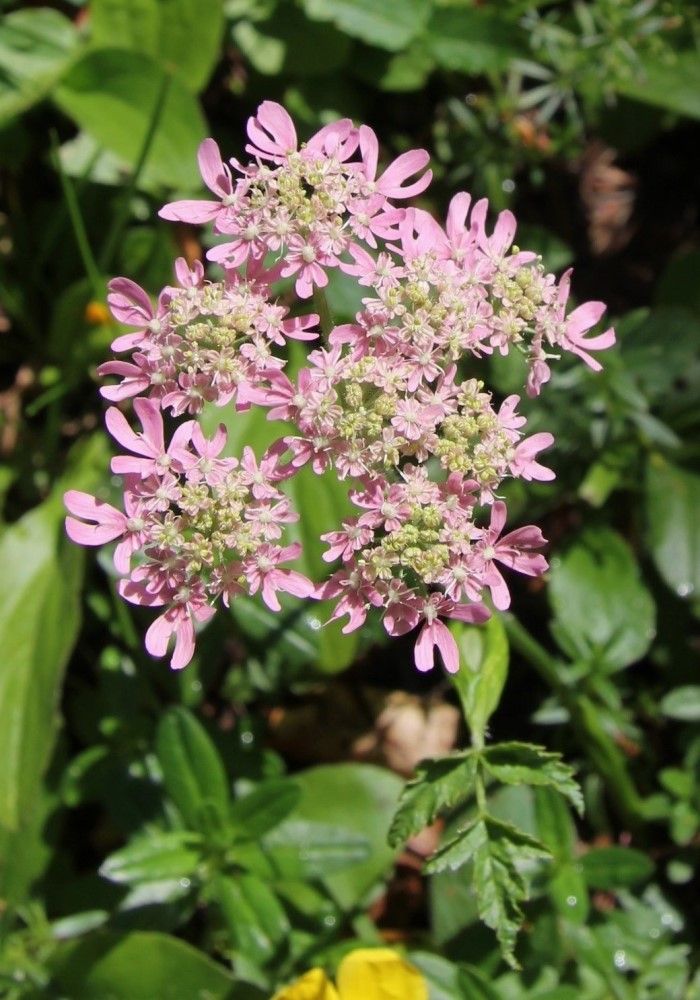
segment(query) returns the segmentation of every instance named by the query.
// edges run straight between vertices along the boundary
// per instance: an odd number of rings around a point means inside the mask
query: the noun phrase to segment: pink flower
[[[311,596],[316,589],[310,580],[297,571],[278,569],[280,563],[296,559],[301,553],[301,544],[295,543],[284,548],[269,544],[262,544],[255,554],[242,561],[242,570],[245,575],[250,593],[254,594],[261,588],[263,601],[273,611],[282,610],[276,593],[282,591],[301,598]]]
[[[572,269],[568,269],[562,276],[557,291],[558,323],[550,337],[556,343],[578,356],[595,372],[602,370],[602,365],[587,351],[608,349],[616,343],[615,330],[611,328],[594,337],[585,337],[585,333],[598,323],[606,309],[605,303],[593,301],[582,304],[565,317],[566,304],[569,298]]]
[[[117,351],[130,350],[146,341],[149,332],[160,332],[167,314],[168,296],[162,292],[155,313],[149,296],[139,285],[127,278],[120,277],[109,281],[108,288],[107,303],[114,317],[121,323],[140,328],[136,331],[116,338],[112,343],[112,350]]]
[[[347,615],[348,620],[341,630],[343,634],[350,634],[364,623],[370,606],[380,607],[382,603],[382,598],[374,587],[367,583],[353,561],[335,573],[324,583],[316,587],[313,596],[320,600],[326,600],[340,597],[331,616],[330,621],[337,620]]]
[[[145,640],[146,649],[153,657],[163,657],[166,653],[171,636],[175,636],[175,644],[170,664],[172,669],[181,669],[189,663],[194,653],[195,645],[194,622],[204,623],[214,617],[215,609],[206,603],[206,599],[202,593],[195,592],[192,596],[185,591],[179,595],[179,601],[170,607],[151,624],[146,633]]]
[[[426,620],[419,633],[415,646],[414,654],[416,666],[420,671],[430,670],[434,665],[434,647],[438,648],[447,671],[454,674],[459,668],[459,651],[456,643],[448,628],[439,619],[439,615],[454,618],[471,623],[483,623],[491,616],[488,610],[483,604],[455,604],[452,600],[433,593],[424,602],[420,615]]]
[[[506,610],[510,604],[510,594],[506,583],[493,561],[497,561],[512,569],[529,576],[540,576],[547,568],[547,561],[541,554],[531,551],[543,547],[545,540],[539,528],[531,525],[520,528],[500,538],[506,519],[506,505],[498,500],[493,506],[489,528],[484,531],[479,547],[479,553],[483,563],[483,582],[490,590],[494,605],[500,610]]]
[[[409,397],[398,402],[395,416],[391,418],[391,423],[399,433],[411,441],[418,441],[426,431],[433,429],[436,422],[441,416],[441,408],[437,406],[424,406],[417,399]]]
[[[423,170],[428,164],[430,157],[426,150],[420,149],[403,153],[390,164],[379,178],[376,177],[377,171],[379,146],[376,134],[369,126],[362,125],[359,130],[360,148],[364,175],[368,182],[367,187],[370,192],[377,191],[388,198],[397,199],[411,198],[425,190],[432,180],[432,171],[428,170],[418,179],[404,186],[404,181]]]
[[[172,468],[178,471],[183,471],[180,453],[191,438],[195,425],[194,421],[189,421],[179,426],[175,432],[169,447],[165,449],[163,421],[157,402],[141,397],[134,400],[134,408],[141,422],[143,430],[140,435],[134,432],[121,412],[115,407],[109,407],[104,419],[108,429],[117,442],[139,457],[119,456],[112,459],[111,464],[112,471],[118,474],[135,474],[144,479],[151,474],[162,475]]]
[[[207,138],[199,145],[198,158],[200,172],[207,187],[219,197],[220,201],[190,200],[182,200],[166,204],[158,213],[161,218],[168,220],[199,224],[227,217],[236,198],[230,169],[223,163],[218,146],[213,139]]]
[[[556,477],[551,469],[541,465],[535,460],[539,451],[549,447],[555,442],[552,434],[547,432],[540,432],[522,441],[516,448],[509,463],[509,467],[512,474],[527,480],[551,481]]]
[[[289,155],[297,150],[297,136],[293,121],[284,108],[276,102],[264,101],[259,107],[256,115],[248,118],[247,131],[250,141],[245,148],[251,155],[277,163],[283,163]]]
[[[212,439],[206,439],[199,424],[194,423],[191,436],[191,443],[195,450],[196,455],[184,447],[174,450],[173,454],[177,459],[185,472],[186,479],[190,482],[198,483],[203,481],[210,485],[216,485],[221,483],[229,472],[239,464],[235,458],[226,458],[222,459],[218,457],[226,445],[227,433],[224,425],[220,424]]]
[[[65,522],[66,532],[71,540],[78,544],[94,546],[101,545],[119,538],[121,539],[114,552],[114,565],[119,573],[128,573],[131,555],[143,544],[146,521],[142,515],[136,498],[129,491],[124,495],[125,513],[102,501],[84,492],[72,490],[64,494],[64,504],[72,516],[67,517]]]

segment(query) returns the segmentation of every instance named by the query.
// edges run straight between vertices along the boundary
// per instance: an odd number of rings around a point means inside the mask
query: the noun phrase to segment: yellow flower
[[[272,1000],[428,1000],[427,984],[418,970],[407,962],[395,951],[388,949],[358,949],[347,954],[341,962],[336,975],[337,988],[328,979],[322,969],[314,968],[289,986],[276,993]]]

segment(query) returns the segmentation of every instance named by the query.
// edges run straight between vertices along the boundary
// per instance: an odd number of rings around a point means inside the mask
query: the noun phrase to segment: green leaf
[[[498,705],[508,672],[509,649],[506,634],[500,618],[494,614],[484,626],[467,625],[459,622],[452,622],[450,627],[459,648],[461,669],[450,677],[459,694],[467,721],[473,736],[478,740],[482,739],[488,721]]]
[[[200,853],[192,844],[192,834],[177,831],[150,831],[144,836],[140,836],[107,858],[99,869],[102,876],[116,883],[135,884],[142,882],[184,878],[190,876],[195,870],[200,858]]]
[[[0,824],[9,830],[17,830],[23,822],[30,823],[34,802],[53,747],[58,721],[58,705],[65,666],[76,639],[80,622],[80,593],[82,578],[83,553],[64,536],[61,498],[55,495],[4,531],[0,544],[0,563],[5,569],[0,578],[0,641],[2,648],[0,667]]]
[[[662,699],[659,707],[662,714],[670,718],[682,721],[700,721],[700,685],[687,685],[668,692]]]
[[[476,764],[474,754],[470,751],[434,760],[425,760],[418,765],[415,776],[407,783],[402,791],[397,812],[393,819],[388,838],[391,846],[400,846],[412,835],[420,831],[435,820],[441,811],[452,808],[467,798],[473,788]]]
[[[69,944],[56,953],[52,963],[56,993],[85,1000],[157,1000],[226,1000],[233,995],[234,980],[224,968],[190,945],[170,935],[148,932],[121,934],[99,932],[83,940]],[[236,987],[236,997],[246,995]]]
[[[580,862],[566,861],[558,865],[551,878],[548,887],[549,895],[560,915],[569,922],[579,925],[586,923],[589,913],[589,901],[587,885],[585,880]]]
[[[583,813],[583,797],[579,786],[573,777],[573,769],[562,761],[561,754],[550,752],[541,747],[513,741],[488,747],[481,753],[481,759],[486,770],[499,781],[508,784],[527,784],[535,786],[551,786],[570,801],[579,813]]]
[[[259,967],[265,965],[274,958],[289,936],[290,926],[286,913],[275,894],[264,881],[254,875],[244,874],[232,878],[216,877],[207,890],[209,896],[219,905],[230,933],[234,948]]]
[[[586,882],[592,888],[606,891],[635,886],[647,880],[653,875],[655,867],[648,855],[636,849],[616,846],[601,848],[594,848],[578,859]]]
[[[264,851],[275,877],[284,880],[304,880],[321,878],[365,862],[370,856],[370,842],[364,834],[326,823],[295,819],[289,819],[279,826],[266,837],[263,843]]]
[[[502,13],[481,8],[444,7],[434,10],[427,26],[424,38],[428,51],[439,65],[446,69],[472,75],[507,68],[510,60],[521,56],[527,44],[522,32],[503,17]]]
[[[243,20],[235,24],[232,32],[234,40],[258,72],[268,75],[288,74],[293,76],[314,77],[338,71],[347,61],[352,45],[351,39],[328,25],[309,20],[297,7],[290,4],[282,4],[275,8],[273,15],[269,19],[254,22]]]
[[[325,882],[337,902],[346,910],[361,904],[371,889],[382,879],[393,863],[395,852],[387,845],[387,835],[403,783],[397,776],[388,771],[375,766],[359,764],[338,764],[317,767],[295,774],[295,781],[301,786],[302,798],[292,817],[337,826],[366,838],[370,845],[370,853],[367,859],[347,870],[327,877]]]
[[[229,812],[229,822],[247,837],[254,838],[261,836],[281,823],[297,804],[300,797],[300,791],[297,785],[286,779],[264,781],[250,793],[235,801]]]
[[[642,69],[631,79],[616,81],[615,85],[618,92],[624,95],[689,117],[700,118],[700,53],[695,50],[678,52],[667,51],[666,61],[654,56],[642,61]]]
[[[640,579],[639,569],[631,549],[620,535],[608,529],[588,530],[562,555],[552,559],[549,595],[555,618],[552,629],[557,640],[568,655],[607,670],[618,670],[641,659],[647,651],[655,634],[655,608],[652,598]]]
[[[532,862],[550,857],[549,852],[542,843],[524,831],[485,814],[473,820],[452,840],[440,848],[426,866],[426,871],[431,873],[457,869],[469,861],[473,863],[473,876],[479,915],[484,922],[496,932],[504,959],[513,969],[519,967],[514,955],[515,938],[523,918],[521,905],[528,897],[528,885],[522,870]]]
[[[208,0],[205,12],[199,0],[93,0],[90,7],[90,26],[94,45],[105,48],[121,48],[149,55],[160,62],[166,70],[175,73],[192,92],[198,93],[207,82],[219,57],[224,25],[223,0]]]
[[[700,519],[697,514],[700,509],[700,476],[679,468],[665,461],[659,456],[653,456],[648,463],[645,488],[647,527],[647,543],[659,573],[670,587],[681,597],[695,597],[700,591]]]
[[[165,73],[152,58],[141,53],[106,48],[88,52],[70,68],[52,95],[60,108],[99,143],[119,156],[133,169],[140,155],[164,81]],[[197,147],[206,134],[206,126],[196,99],[179,80],[174,78],[170,83],[156,132],[143,172],[144,182],[191,191],[199,190],[201,183],[196,162]]]
[[[303,7],[311,20],[331,21],[342,31],[352,37],[361,39],[371,45],[393,51],[401,50],[420,32],[427,22],[430,10],[429,0],[345,0],[302,0]]]
[[[159,723],[156,739],[156,750],[163,773],[165,787],[186,823],[191,830],[208,829],[206,817],[207,807],[213,808],[222,822],[228,811],[230,797],[227,777],[217,750],[205,730],[187,709],[178,707],[170,710]]]
[[[78,49],[78,34],[71,21],[57,11],[46,7],[34,9],[20,9],[3,16],[0,24],[0,125],[3,125],[47,96],[70,65]]]
[[[573,860],[576,841],[576,830],[568,807],[562,797],[551,788],[540,787],[535,790],[535,810],[537,829],[540,837],[557,860]]]

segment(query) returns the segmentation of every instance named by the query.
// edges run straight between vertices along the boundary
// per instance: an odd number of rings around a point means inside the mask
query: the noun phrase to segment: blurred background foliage
[[[342,953],[359,944],[396,943],[426,975],[432,1000],[663,1000],[699,997],[696,868],[700,838],[700,685],[697,670],[700,575],[700,265],[697,151],[700,146],[700,4],[692,0],[113,0],[4,4],[0,24],[0,457],[0,760],[0,994],[14,998],[262,998],[313,964],[334,970]],[[195,663],[179,676],[142,652],[143,616],[118,600],[108,559],[79,552],[63,537],[61,495],[68,486],[113,496],[95,372],[116,332],[105,305],[105,282],[123,272],[154,292],[170,278],[173,256],[200,257],[212,234],[157,220],[161,202],[201,191],[194,153],[203,136],[214,135],[227,156],[242,154],[244,122],[262,98],[282,101],[305,133],[345,114],[376,127],[388,156],[417,145],[430,149],[437,180],[424,206],[441,214],[458,188],[517,213],[520,244],[537,250],[552,270],[574,265],[576,295],[608,301],[620,338],[599,376],[576,364],[559,371],[531,414],[534,427],[555,432],[557,483],[510,491],[511,517],[541,523],[551,543],[548,583],[518,584],[513,610],[489,630],[459,632],[466,668],[487,679],[491,739],[530,740],[558,751],[577,768],[586,806],[582,820],[548,789],[501,779],[488,789],[492,814],[543,840],[554,860],[528,860],[531,897],[516,948],[519,969],[504,965],[493,932],[478,922],[471,865],[427,876],[421,862],[471,814],[465,801],[401,849],[386,842],[399,792],[418,762],[466,743],[456,703],[440,673],[417,677],[405,642],[385,643],[374,625],[348,638],[322,626],[323,610],[290,600],[279,617],[243,600],[202,634]],[[321,578],[319,531],[330,530],[346,502],[344,487],[309,476],[296,480],[307,573]],[[228,418],[233,447],[265,444],[278,432],[253,412]],[[516,358],[489,361],[489,382],[504,395],[523,385]],[[358,306],[357,288],[336,274],[329,295],[336,319],[349,320]]]

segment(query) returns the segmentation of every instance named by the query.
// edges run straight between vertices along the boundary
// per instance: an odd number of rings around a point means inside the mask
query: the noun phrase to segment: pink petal
[[[170,663],[172,669],[181,669],[189,663],[194,653],[195,647],[194,627],[189,614],[179,622],[175,632],[176,639],[175,648]]]
[[[110,434],[119,444],[138,455],[153,458],[154,452],[151,446],[140,436],[135,433],[122,413],[115,407],[109,407],[105,415],[105,423]]]
[[[440,651],[446,670],[451,673],[457,672],[459,668],[459,651],[455,640],[447,627],[440,620],[436,620],[432,623],[433,637],[433,641]]]
[[[414,647],[414,658],[417,669],[422,672],[426,672],[434,667],[434,641],[433,630],[435,622],[428,625],[427,623],[422,627]]]
[[[205,138],[198,148],[198,163],[201,175],[207,187],[213,192],[223,197],[231,193],[231,184],[223,163],[218,145],[212,138]]]
[[[387,169],[382,175],[377,183],[377,189],[388,197],[397,198],[409,198],[422,192],[428,187],[432,179],[432,172],[428,171],[419,179],[412,184],[402,186],[403,181],[426,167],[430,159],[428,152],[422,149],[417,149],[401,154]]]
[[[591,301],[578,306],[568,317],[566,327],[566,333],[575,340],[577,336],[594,326],[600,319],[606,310],[606,306],[603,302]]]
[[[148,652],[155,657],[161,657],[166,654],[169,640],[174,628],[173,622],[167,618],[168,611],[155,620],[148,629],[145,636],[145,645]]]
[[[183,222],[193,224],[203,224],[216,218],[222,207],[220,202],[216,202],[204,200],[181,200],[165,204],[158,212],[159,217],[168,221]]]
[[[139,285],[127,278],[120,277],[109,281],[107,301],[110,308],[116,319],[128,325],[140,326],[149,322],[153,317],[153,309],[149,296]]]
[[[154,454],[159,455],[165,451],[164,438],[163,420],[159,404],[151,399],[141,397],[134,400],[134,409],[143,427],[143,438],[151,445]]]

